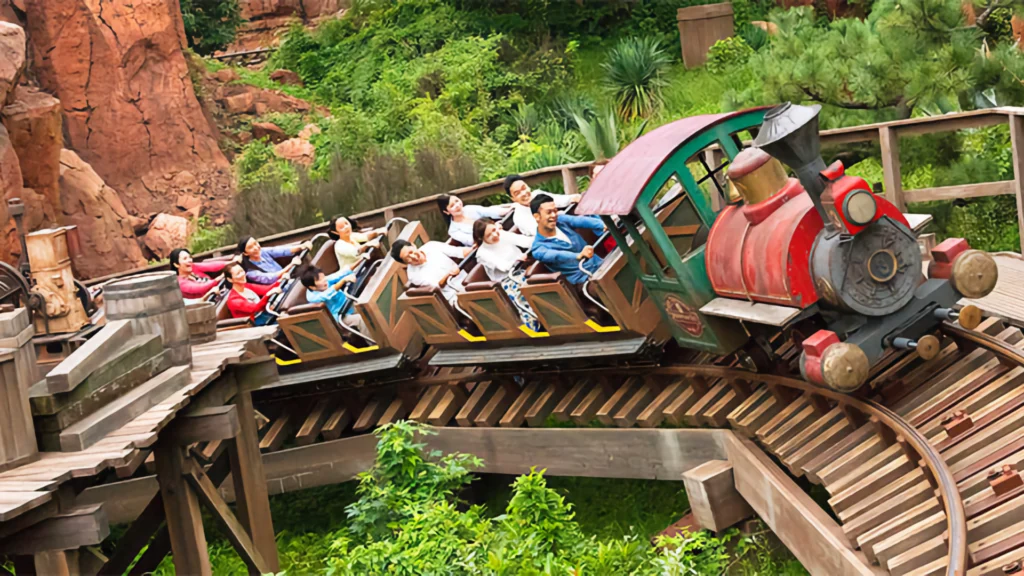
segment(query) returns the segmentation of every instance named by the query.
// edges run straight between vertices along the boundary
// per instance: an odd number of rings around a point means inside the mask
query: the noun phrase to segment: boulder
[[[256,140],[266,138],[275,144],[280,143],[288,139],[288,135],[281,128],[274,124],[269,122],[253,123],[251,133]]]
[[[34,73],[42,87],[62,101],[67,144],[110,186],[119,191],[133,213],[142,214],[171,210],[178,191],[165,195],[148,189],[144,181],[187,170],[202,178],[223,180],[213,188],[219,194],[227,188],[226,202],[234,190],[227,160],[219,147],[216,129],[210,124],[196,96],[183,50],[184,28],[178,0],[113,0],[106,2],[69,2],[65,0],[27,0],[25,4]]]
[[[240,77],[236,71],[230,68],[224,68],[219,70],[213,75],[216,80],[222,83],[228,83],[239,80]]]
[[[311,166],[315,159],[315,149],[313,145],[307,141],[299,138],[291,138],[274,146],[274,152],[276,156],[294,163],[304,166]]]
[[[254,98],[251,92],[246,91],[241,93],[228,96],[225,97],[222,102],[226,111],[231,114],[253,113],[254,109]]]
[[[303,140],[309,141],[312,135],[321,133],[320,127],[315,124],[309,123],[299,132],[298,137]]]
[[[284,69],[277,69],[269,75],[271,80],[280,84],[302,86],[304,85],[300,76],[296,73],[290,70]]]
[[[116,191],[105,184],[98,174],[74,152],[64,149],[60,156],[60,194],[64,225],[78,225],[82,254],[74,261],[76,272],[80,279],[91,278],[144,266],[146,261],[135,238],[132,219]]]
[[[7,102],[10,94],[16,86],[25,67],[26,51],[26,37],[25,32],[20,26],[4,21],[0,21],[0,106]]]
[[[50,225],[57,224],[60,201],[59,189],[60,167],[60,155],[63,143],[61,103],[55,98],[37,89],[19,85],[14,93],[14,102],[3,109],[0,118],[7,129],[20,162],[24,186],[31,188],[43,198],[41,206],[40,221]],[[29,220],[33,220],[33,207],[27,203]]]
[[[145,246],[159,259],[168,257],[172,250],[186,246],[189,234],[189,221],[182,217],[161,213],[152,221],[144,238]]]

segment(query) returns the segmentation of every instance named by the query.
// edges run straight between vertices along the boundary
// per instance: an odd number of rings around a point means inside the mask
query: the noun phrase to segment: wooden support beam
[[[120,576],[124,574],[140,552],[164,524],[164,506],[162,496],[158,492],[151,500],[142,513],[132,524],[119,541],[116,551],[98,573],[102,576]]]
[[[732,465],[736,489],[810,573],[834,576],[854,575],[876,575],[884,573],[877,567],[871,566],[863,554],[854,550],[837,524],[821,508],[772,462],[768,456],[749,440],[730,434],[726,445],[729,461]]]
[[[1011,137],[1012,158],[1014,173],[1013,190],[1016,200],[1019,230],[1024,243],[1024,117],[1015,114],[1008,117]]]
[[[99,545],[109,534],[109,526],[107,517],[101,505],[93,505],[72,509],[27,528],[0,542],[0,554],[35,554],[49,551],[72,550],[82,546]]]
[[[208,408],[177,417],[169,431],[165,432],[165,436],[173,439],[180,445],[189,445],[194,443],[222,441],[234,438],[240,432],[240,426],[235,406],[227,405],[214,408]]]
[[[186,479],[191,487],[208,510],[224,529],[225,533],[249,570],[250,574],[258,575],[276,571],[268,568],[258,549],[254,545],[247,532],[231,511],[226,502],[222,499],[213,483],[203,470],[193,459],[189,458],[185,463]]]
[[[185,467],[185,458],[184,449],[175,443],[168,441],[159,441],[155,447],[157,473],[176,570],[178,573],[203,576],[212,574],[205,535],[197,496],[184,479]]]
[[[78,576],[77,563],[77,552],[70,554],[63,550],[54,550],[36,553],[34,556],[34,562],[35,574],[42,576]],[[19,576],[22,572],[18,571]]]
[[[312,444],[319,435],[330,413],[331,401],[325,398],[318,400],[300,428],[296,436],[296,443],[299,445],[305,445]]]
[[[903,197],[901,175],[899,137],[891,127],[882,125],[879,129],[879,137],[881,148],[881,157],[883,168],[883,184],[886,198],[903,212],[907,211]]]
[[[338,439],[351,423],[353,418],[351,409],[346,405],[342,404],[333,411],[324,424],[321,432],[325,441]]]
[[[561,173],[563,183],[564,193],[567,195],[573,195],[578,194],[578,186],[577,179],[573,171],[568,168],[562,168]]]
[[[279,564],[272,518],[270,510],[267,483],[263,460],[260,454],[254,411],[250,392],[240,392],[232,402],[238,411],[240,430],[236,440],[232,442],[228,449],[238,517],[264,561],[269,571],[276,573],[279,569]]]
[[[701,527],[716,532],[720,532],[751,516],[755,513],[736,489],[732,465],[726,460],[712,460],[683,473],[682,477],[693,513]]]

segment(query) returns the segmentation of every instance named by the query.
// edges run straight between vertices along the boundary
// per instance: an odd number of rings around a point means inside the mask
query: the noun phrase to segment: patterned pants
[[[525,273],[520,270],[512,273],[501,282],[502,287],[516,307],[525,326],[531,330],[538,332],[545,330],[535,316],[531,315],[532,309],[524,296],[520,293],[520,287],[526,284]]]

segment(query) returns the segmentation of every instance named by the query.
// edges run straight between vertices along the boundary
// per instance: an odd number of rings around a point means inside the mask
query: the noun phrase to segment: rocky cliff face
[[[4,196],[0,205],[0,260],[13,264],[21,253],[15,227],[8,214],[6,200],[21,198],[26,207],[25,223],[29,231],[56,225],[78,225],[84,253],[74,263],[79,275],[86,278],[144,265],[146,261],[136,241],[133,226],[135,220],[128,214],[115,191],[104,184],[102,180],[89,166],[72,152],[64,150],[63,129],[64,110],[59,100],[37,88],[17,84],[25,80],[25,36],[21,27],[0,20],[0,192]]]
[[[233,190],[229,164],[218,146],[216,129],[209,124],[195,95],[183,51],[184,31],[177,0],[85,0],[74,2],[63,0],[25,0],[25,13],[31,47],[33,71],[42,87],[62,101],[68,143],[105,181],[120,192],[130,213],[141,216],[173,209],[180,194],[194,194],[200,189],[209,213],[223,214]]]

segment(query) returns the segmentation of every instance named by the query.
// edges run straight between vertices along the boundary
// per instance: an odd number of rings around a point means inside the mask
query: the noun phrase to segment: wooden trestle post
[[[183,574],[200,575],[212,575],[200,510],[198,497],[185,480],[186,466],[185,449],[177,444],[172,437],[159,440],[155,448],[157,475],[160,488],[176,571]]]
[[[279,569],[279,563],[262,458],[260,454],[258,433],[251,395],[252,390],[268,379],[267,371],[273,371],[276,378],[276,366],[272,361],[236,370],[235,374],[238,384],[238,392],[232,402],[237,409],[240,428],[238,435],[228,448],[236,499],[237,516],[269,570],[276,573]]]

